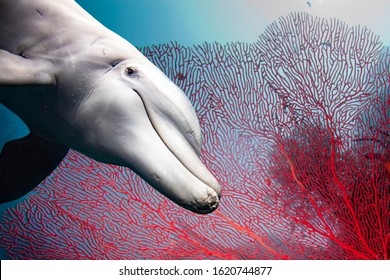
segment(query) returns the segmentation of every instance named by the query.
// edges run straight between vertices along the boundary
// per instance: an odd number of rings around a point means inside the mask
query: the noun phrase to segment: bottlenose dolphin
[[[201,131],[194,109],[183,92],[130,43],[101,24],[72,0],[0,0],[0,102],[16,114],[26,123],[31,133],[24,138],[8,142],[0,154],[0,203],[16,199],[30,191],[52,172],[65,156],[69,148],[73,149],[100,162],[129,167],[158,191],[179,205],[194,212],[205,214],[214,211],[219,203],[220,185],[199,158],[201,151]]]

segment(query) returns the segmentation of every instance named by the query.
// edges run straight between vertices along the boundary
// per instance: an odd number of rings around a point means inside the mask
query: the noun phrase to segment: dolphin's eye
[[[126,75],[129,76],[133,75],[136,71],[135,68],[131,67],[127,67],[125,71]]]

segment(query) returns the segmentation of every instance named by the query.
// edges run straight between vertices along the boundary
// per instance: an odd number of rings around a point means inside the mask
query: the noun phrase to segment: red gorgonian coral
[[[296,12],[280,19],[268,27],[256,43],[206,44],[187,48],[174,43],[143,48],[143,52],[188,94],[199,116],[204,136],[203,159],[223,186],[223,195],[219,210],[207,216],[196,215],[180,208],[160,195],[130,171],[123,168],[101,164],[72,151],[55,171],[25,201],[3,213],[0,233],[1,244],[10,258],[19,259],[280,259],[390,259],[390,73],[390,55],[373,33],[362,27],[349,27],[335,19],[322,19]]]

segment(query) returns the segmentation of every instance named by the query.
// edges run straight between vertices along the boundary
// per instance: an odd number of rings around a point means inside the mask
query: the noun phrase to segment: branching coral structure
[[[188,94],[200,120],[204,138],[202,159],[223,186],[220,209],[209,215],[196,215],[180,208],[160,195],[129,170],[96,162],[74,151],[70,152],[57,169],[26,200],[2,214],[0,230],[1,246],[12,259],[390,259],[390,53],[369,29],[358,26],[350,27],[336,19],[322,19],[303,13],[293,13],[270,25],[255,43],[205,44],[187,47],[174,43],[141,48],[142,52]]]

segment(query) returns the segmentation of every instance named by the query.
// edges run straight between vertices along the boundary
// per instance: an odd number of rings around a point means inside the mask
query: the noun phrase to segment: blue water
[[[106,26],[110,29],[124,37],[136,46],[144,46],[177,41],[181,44],[190,45],[205,42],[212,42],[216,41],[222,43],[230,41],[254,41],[267,23],[261,15],[261,10],[255,12],[253,8],[255,1],[251,0],[241,1],[231,0],[120,0],[104,1],[76,0],[80,5]]]

